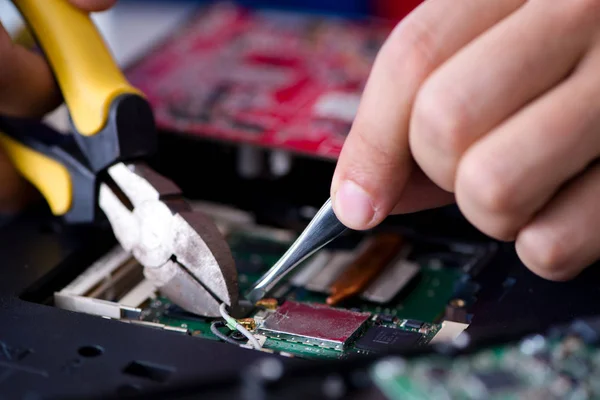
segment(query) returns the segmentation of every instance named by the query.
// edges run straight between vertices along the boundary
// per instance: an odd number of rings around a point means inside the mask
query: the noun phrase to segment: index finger
[[[413,167],[413,162],[409,147],[408,130],[412,106],[418,90],[429,74],[474,38],[511,13],[527,0],[512,0],[495,2],[443,0],[428,0],[419,7],[396,27],[378,54],[364,92],[356,118],[341,153],[332,183],[331,194],[336,215],[347,226],[354,229],[368,229],[378,224],[389,214],[400,199]]]

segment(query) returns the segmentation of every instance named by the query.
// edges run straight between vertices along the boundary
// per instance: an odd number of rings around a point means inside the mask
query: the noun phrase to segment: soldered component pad
[[[287,301],[276,310],[270,314],[258,328],[259,332],[269,337],[294,342],[300,342],[306,344],[341,350],[345,347],[347,343],[359,333],[369,318],[371,313],[359,312],[334,308],[320,304],[310,304]]]

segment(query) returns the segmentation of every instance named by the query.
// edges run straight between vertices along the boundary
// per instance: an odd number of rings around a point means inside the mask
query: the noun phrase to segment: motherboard
[[[193,336],[201,340],[223,341],[235,345],[286,356],[313,359],[338,359],[425,346],[429,344],[451,340],[467,328],[472,316],[469,310],[477,298],[478,287],[472,278],[479,272],[494,251],[493,245],[427,240],[406,237],[396,232],[369,232],[342,237],[307,260],[268,297],[255,304],[242,300],[222,318],[208,318],[187,312],[162,294],[143,275],[142,268],[132,256],[117,246],[99,259],[53,297],[57,307]],[[211,215],[228,241],[237,266],[240,297],[280,258],[297,236],[294,232],[255,224],[251,216],[240,211],[212,205],[198,204],[198,208]]]
[[[430,398],[441,399],[490,399],[494,400],[531,399],[597,399],[600,395],[600,382],[596,378],[600,372],[600,354],[597,347],[600,336],[600,320],[595,318],[577,320],[565,326],[555,328],[546,334],[531,334],[516,342],[488,347],[467,354],[454,356],[439,354],[407,359],[392,357],[379,361],[373,366],[371,374],[376,384],[390,400],[405,400]]]
[[[229,2],[216,2],[195,14],[165,41],[128,68],[126,74],[132,84],[144,92],[154,111],[159,130],[185,136],[273,148],[330,160],[337,158],[358,107],[361,94],[377,52],[393,27],[393,22],[381,20],[357,20],[270,10],[251,10]]]

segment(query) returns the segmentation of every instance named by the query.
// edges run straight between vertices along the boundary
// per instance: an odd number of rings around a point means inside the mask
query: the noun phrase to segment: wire
[[[240,345],[240,343],[222,333],[217,329],[220,327],[226,326],[224,322],[222,321],[215,321],[211,323],[210,328],[211,332],[220,339],[228,343],[238,346]],[[219,326],[216,325],[221,325]]]
[[[227,312],[225,303],[222,303],[219,308],[220,313],[225,320],[228,327],[233,330],[236,330],[243,334],[249,341],[256,350],[262,347],[262,346],[258,340],[245,328],[237,322],[237,320],[230,316]]]
[[[233,330],[237,330],[245,336],[249,341],[255,349],[259,349],[263,347],[258,340],[245,328],[237,322],[237,320],[232,317],[227,313],[226,308],[226,304],[222,303],[219,308],[220,313],[225,320],[228,327]]]

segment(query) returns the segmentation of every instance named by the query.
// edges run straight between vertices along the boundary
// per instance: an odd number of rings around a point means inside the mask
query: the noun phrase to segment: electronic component
[[[436,343],[445,342],[450,342],[456,339],[468,326],[468,324],[450,321],[443,321],[440,329],[434,337],[431,342],[432,344]]]
[[[407,260],[402,255],[394,261],[376,278],[369,285],[361,294],[361,298],[368,301],[385,304],[389,302],[403,289],[419,274],[420,268],[418,264]]]
[[[156,297],[156,288],[152,283],[144,278],[141,265],[119,246],[116,246],[94,263],[73,281],[58,292],[54,293],[54,306],[71,311],[118,319],[138,319],[141,313],[140,306],[149,299]]]
[[[278,302],[277,299],[271,298],[265,298],[256,302],[256,306],[271,310],[275,310],[278,306]]]
[[[446,307],[444,315],[444,319],[459,322],[467,322],[471,319],[469,313],[466,308],[468,303],[463,299],[459,298],[454,298],[449,301]]]
[[[403,322],[401,326],[406,328],[419,329],[423,326],[423,322],[421,321],[414,320],[408,319]]]
[[[381,352],[406,348],[417,345],[422,336],[420,333],[413,332],[400,329],[381,326],[372,327],[356,342],[355,347],[359,349],[375,352]]]
[[[311,280],[313,278],[328,265],[332,257],[332,253],[326,250],[322,250],[313,256],[302,266],[298,267],[299,271],[293,275],[289,282],[296,287],[303,287],[308,284]]]
[[[377,276],[399,252],[401,246],[404,241],[400,235],[386,233],[375,236],[369,243],[369,245],[335,281],[330,288],[331,295],[326,300],[328,305],[335,305],[342,301],[359,293],[373,281]]]
[[[131,255],[120,246],[116,246],[95,262],[74,280],[62,289],[59,293],[86,296],[103,284],[110,282],[114,282],[114,277],[121,275],[119,270],[128,268],[131,264]],[[141,265],[139,269],[141,272]]]
[[[377,316],[377,320],[381,322],[387,323],[391,323],[393,322],[395,317],[393,315],[385,314],[380,314]]]
[[[319,304],[305,304],[292,301],[286,301],[274,312],[265,319],[261,325],[257,327],[258,332],[270,337],[282,340],[309,344],[338,350],[342,350],[346,345],[361,329],[370,317],[370,313],[362,313],[339,309]]]
[[[254,331],[256,327],[256,321],[252,318],[244,318],[238,320],[238,323],[250,331]]]
[[[357,255],[355,251],[338,251],[333,253],[326,266],[309,281],[305,286],[306,289],[312,291],[322,293],[329,293],[331,285],[337,278],[349,265],[356,257]]]

